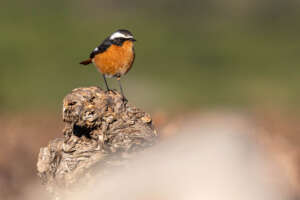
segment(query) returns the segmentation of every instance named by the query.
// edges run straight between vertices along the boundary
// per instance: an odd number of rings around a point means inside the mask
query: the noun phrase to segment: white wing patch
[[[133,38],[133,36],[129,35],[123,35],[125,34],[118,32],[113,33],[110,37],[110,40],[112,40],[116,38]]]

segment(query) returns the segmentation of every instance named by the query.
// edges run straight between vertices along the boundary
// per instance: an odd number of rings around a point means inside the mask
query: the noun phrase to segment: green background
[[[132,69],[123,79],[125,93],[130,102],[144,108],[156,110],[168,110],[191,109],[203,107],[265,107],[274,106],[297,111],[300,98],[300,67],[300,48],[299,1],[267,1],[234,0],[224,1],[210,0],[198,1],[120,1],[76,1],[60,0],[44,1],[30,0],[28,1],[3,1],[0,10],[0,52],[1,56],[0,81],[0,112],[14,112],[38,110],[48,110],[56,112],[60,111],[62,98],[75,87],[96,85],[105,86],[101,76],[92,65],[87,67],[79,66],[79,62],[88,57],[90,52],[106,37],[119,28],[129,29],[138,40],[135,47],[136,59]],[[116,79],[108,81],[112,87],[117,88]]]

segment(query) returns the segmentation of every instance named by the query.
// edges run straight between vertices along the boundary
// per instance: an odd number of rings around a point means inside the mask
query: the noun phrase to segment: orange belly
[[[101,73],[107,76],[121,76],[127,73],[130,69],[132,65],[134,60],[134,56],[133,43],[132,41],[125,41],[122,46],[112,45],[104,52],[96,55],[93,59],[93,62],[98,69]]]

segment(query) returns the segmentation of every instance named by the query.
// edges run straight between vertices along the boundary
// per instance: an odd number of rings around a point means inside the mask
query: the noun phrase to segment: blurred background
[[[184,123],[185,116],[195,113],[200,114],[213,112],[219,118],[226,118],[227,112],[249,117],[260,130],[256,134],[259,140],[263,140],[268,152],[278,159],[290,180],[291,185],[297,192],[300,187],[298,183],[300,154],[299,144],[300,140],[299,134],[300,68],[300,23],[300,0],[204,0],[200,1],[188,0],[161,0],[143,1],[133,0],[129,2],[118,0],[107,1],[97,0],[80,1],[76,0],[61,0],[43,1],[39,0],[13,1],[0,0],[1,4],[0,13],[0,49],[1,57],[0,80],[0,122],[2,138],[0,140],[0,199],[21,199],[27,183],[37,181],[35,165],[39,149],[51,139],[62,136],[61,108],[63,97],[74,88],[93,85],[104,86],[102,78],[93,66],[84,67],[77,64],[88,57],[90,52],[110,34],[120,28],[130,29],[137,40],[135,47],[136,59],[132,69],[123,79],[123,86],[129,102],[152,114],[163,138],[171,135],[179,120]],[[116,80],[108,80],[111,87],[117,88]]]

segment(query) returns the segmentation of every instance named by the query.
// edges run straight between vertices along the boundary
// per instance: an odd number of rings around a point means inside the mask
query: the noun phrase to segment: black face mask
[[[111,39],[111,43],[115,45],[122,46],[123,42],[129,39],[121,38],[116,38],[112,40]]]

